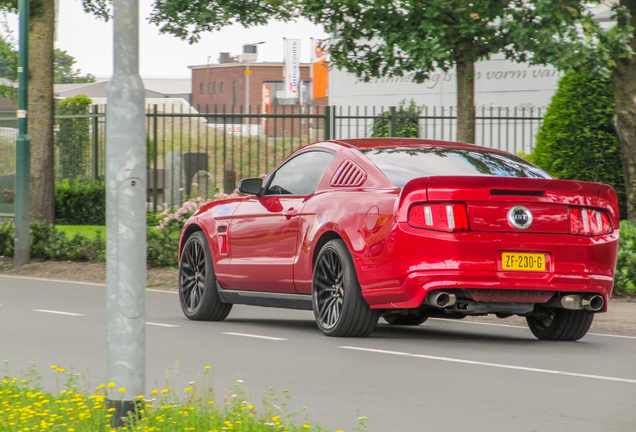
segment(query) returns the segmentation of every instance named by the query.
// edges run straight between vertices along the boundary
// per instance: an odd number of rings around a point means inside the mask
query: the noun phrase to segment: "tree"
[[[82,77],[80,69],[73,69],[76,62],[75,58],[63,50],[55,49],[54,54],[54,84],[93,83],[96,81],[94,75],[88,74]]]
[[[414,82],[422,82],[437,68],[447,71],[456,67],[458,120],[458,141],[473,143],[475,138],[474,63],[497,53],[503,53],[508,59],[533,64],[554,64],[561,68],[573,68],[590,63],[607,64],[610,59],[609,52],[602,43],[609,36],[602,32],[580,0],[444,0],[428,1],[376,0],[369,2],[353,2],[349,0],[264,0],[249,2],[238,0],[197,0],[189,2],[186,10],[181,0],[164,0],[156,2],[150,21],[162,26],[160,31],[197,41],[200,33],[236,23],[246,26],[264,24],[268,19],[287,20],[293,17],[303,17],[323,26],[336,37],[326,42],[333,66],[345,69],[366,81],[376,77],[397,76],[412,73]]]
[[[29,53],[29,99],[28,103],[29,121],[29,135],[31,139],[31,176],[30,180],[31,198],[31,220],[53,223],[55,214],[54,185],[54,94],[53,90],[54,76],[54,45],[55,1],[30,0]],[[106,6],[91,5],[92,0],[84,0],[86,10],[106,19],[108,18]],[[18,13],[18,0],[0,0],[0,10]],[[98,2],[106,4],[109,0],[98,0]]]
[[[623,168],[625,179],[625,184],[628,219],[631,223],[636,223],[636,54],[629,57],[623,57],[615,58],[615,66],[612,71],[612,79],[614,91],[616,129],[621,143]],[[631,16],[629,23],[632,31],[629,43],[632,53],[636,53],[636,0],[620,0],[620,4],[628,10]],[[619,23],[625,27],[626,23]]]
[[[614,187],[618,195],[621,218],[626,216],[625,195],[625,187],[622,166],[621,147],[614,124],[614,101],[611,78],[585,69],[562,76],[537,135],[537,142],[531,157],[532,161],[556,177],[561,178],[605,183]]]
[[[423,110],[423,107],[418,106],[412,98],[408,106],[406,104],[406,100],[402,100],[396,110],[396,137],[419,138],[419,117]],[[390,132],[390,124],[391,112],[387,111],[373,122],[371,137],[388,137]]]

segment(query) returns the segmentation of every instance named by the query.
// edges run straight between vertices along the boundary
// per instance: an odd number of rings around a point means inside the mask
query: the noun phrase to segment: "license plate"
[[[535,253],[508,253],[504,252],[502,255],[502,269],[505,270],[539,271],[546,271],[546,261],[545,254]]]

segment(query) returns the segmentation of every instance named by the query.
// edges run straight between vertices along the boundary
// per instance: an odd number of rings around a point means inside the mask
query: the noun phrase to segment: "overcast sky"
[[[231,52],[233,56],[241,53],[243,44],[267,41],[259,47],[259,61],[282,61],[283,37],[302,39],[301,60],[308,63],[310,57],[310,38],[326,38],[325,34],[321,27],[317,27],[306,21],[288,24],[274,23],[264,27],[256,27],[249,30],[239,26],[233,26],[218,32],[205,34],[198,43],[191,45],[171,35],[160,35],[158,27],[147,22],[154,0],[139,0],[140,8],[140,75],[145,76],[172,77],[190,77],[188,66],[206,64],[209,56],[212,63],[218,62],[219,52]],[[113,66],[112,39],[112,22],[105,23],[83,12],[82,0],[60,0],[56,47],[66,51],[77,60],[76,67],[81,69],[83,74],[90,73],[97,76],[111,75]]]

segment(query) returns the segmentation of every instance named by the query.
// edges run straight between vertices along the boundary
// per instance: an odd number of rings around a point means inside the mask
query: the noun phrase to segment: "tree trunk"
[[[615,105],[615,123],[621,145],[623,166],[625,182],[628,218],[632,223],[636,223],[636,55],[630,58],[616,59],[617,65],[614,69],[612,74]],[[631,25],[636,27],[636,0],[621,0],[621,5],[627,7],[631,14]],[[630,42],[631,50],[636,53],[636,31]]]
[[[469,60],[457,61],[456,67],[457,75],[457,142],[475,144],[475,114],[474,91],[474,62]]]
[[[31,220],[54,223],[54,141],[53,137],[54,115],[53,73],[54,55],[54,15],[55,1],[41,1],[40,6],[30,17],[29,44],[29,99],[28,103],[29,113],[29,135],[31,139],[31,174],[30,178],[31,198]]]

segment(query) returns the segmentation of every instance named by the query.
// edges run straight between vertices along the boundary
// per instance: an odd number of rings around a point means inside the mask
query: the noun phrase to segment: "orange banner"
[[[328,97],[328,70],[326,60],[327,56],[324,50],[316,44],[314,48],[314,55],[312,61],[312,89],[313,99]]]

